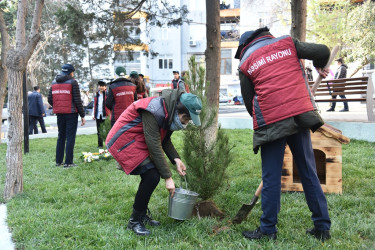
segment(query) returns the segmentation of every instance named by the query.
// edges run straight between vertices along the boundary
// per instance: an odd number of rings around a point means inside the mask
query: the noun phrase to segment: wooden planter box
[[[312,144],[314,152],[318,177],[323,190],[326,193],[335,193],[342,194],[342,144],[346,144],[349,143],[350,139],[342,135],[340,131],[326,124],[313,133],[311,133]],[[288,191],[303,191],[303,189],[298,173],[297,167],[295,163],[291,151],[287,145],[285,152],[282,173],[281,183],[283,192]]]

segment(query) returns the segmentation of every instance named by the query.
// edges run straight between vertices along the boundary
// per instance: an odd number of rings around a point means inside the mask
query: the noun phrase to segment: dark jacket
[[[105,104],[107,96],[107,92],[105,91],[103,91],[103,100],[102,105],[103,115],[103,119],[110,115],[110,111],[106,106]],[[97,91],[94,98],[94,104],[93,108],[94,110],[93,115],[95,118],[96,120],[98,113],[98,100],[100,93],[100,91]]]
[[[78,112],[81,117],[85,117],[85,114],[81,99],[80,94],[79,86],[76,80],[72,77],[68,75],[57,75],[49,91],[48,98],[48,103],[54,108],[54,112],[57,114],[62,114],[59,112],[55,112],[55,108],[58,108],[59,111],[62,108],[66,108],[72,110],[69,112],[62,112],[65,113],[73,113]],[[68,81],[71,86],[71,93],[69,94],[69,98],[71,98],[71,105],[67,104],[66,105],[66,100],[58,100],[58,104],[57,102],[54,106],[54,100],[56,100],[56,95],[54,99],[54,97],[53,90],[55,86],[64,85]],[[63,107],[63,106],[67,106],[68,107]],[[68,90],[66,91],[70,91],[70,89]]]
[[[41,94],[39,92],[35,91],[34,91],[28,95],[28,99],[29,115],[32,116],[42,117],[45,112],[45,111]]]
[[[255,153],[257,153],[260,146],[262,145],[293,134],[298,132],[301,128],[309,128],[314,131],[323,124],[321,117],[314,110],[281,120],[258,129],[254,131],[253,142],[253,148]],[[324,45],[300,42],[298,40],[292,39],[299,59],[306,59],[313,60],[313,65],[316,67],[324,67],[328,61],[330,54],[329,49]],[[242,94],[246,108],[251,116],[252,116],[254,95],[256,95],[253,82],[250,78],[245,76],[240,70],[239,74]],[[267,35],[272,35],[268,32],[262,32],[255,38]],[[281,81],[276,84],[276,86],[286,84]],[[244,55],[245,50],[250,48],[245,46],[242,53]]]
[[[347,65],[343,64],[341,64],[339,68],[337,70],[335,74],[334,79],[339,79],[348,77],[347,76],[347,67],[348,69]]]
[[[180,76],[178,80],[174,79],[172,81],[171,89],[176,89],[178,88],[186,92],[186,93],[190,93],[189,87],[188,84],[185,83],[183,78],[181,77]]]

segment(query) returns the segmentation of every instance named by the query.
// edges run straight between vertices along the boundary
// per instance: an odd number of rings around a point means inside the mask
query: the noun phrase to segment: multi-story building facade
[[[114,65],[114,69],[118,66],[124,66],[129,73],[133,70],[140,72],[149,77],[149,83],[154,86],[161,83],[170,83],[173,77],[172,71],[175,70],[181,71],[188,70],[188,61],[191,56],[195,55],[197,61],[204,64],[205,60],[204,54],[206,49],[206,15],[205,4],[200,0],[170,0],[170,4],[179,7],[186,5],[189,11],[187,18],[191,22],[183,22],[182,26],[166,27],[159,27],[150,22],[146,22],[145,17],[138,15],[132,18],[134,20],[127,25],[138,25],[142,32],[138,35],[132,34],[138,36],[145,45],[143,46],[133,46],[133,60],[126,60],[125,62],[115,61]],[[287,20],[280,20],[280,16],[290,16],[290,12],[284,13],[290,11],[275,0],[255,0],[251,1],[245,0],[221,1],[220,19],[221,37],[221,84],[222,92],[232,97],[235,95],[240,95],[240,90],[238,78],[238,60],[234,58],[240,35],[248,30],[254,30],[260,27],[268,26],[274,35],[280,35],[289,33],[290,27]],[[145,55],[144,50],[158,53],[154,57]],[[127,49],[126,47],[119,45],[116,48],[125,54]]]

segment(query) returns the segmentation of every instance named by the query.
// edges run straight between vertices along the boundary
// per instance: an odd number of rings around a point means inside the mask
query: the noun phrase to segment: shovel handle
[[[255,196],[259,197],[261,193],[261,191],[263,187],[263,180],[262,180],[257,189],[255,193]]]
[[[329,67],[334,59],[339,49],[339,46],[336,46],[332,49],[330,57],[327,64],[324,68],[325,69],[329,68]],[[319,75],[311,88],[311,92],[315,97],[315,93],[318,88],[320,83],[322,80],[323,79],[321,75]]]

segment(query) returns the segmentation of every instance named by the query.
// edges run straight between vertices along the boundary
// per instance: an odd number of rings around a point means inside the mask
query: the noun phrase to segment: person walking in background
[[[308,79],[308,81],[313,81],[313,77],[312,70],[310,66],[306,66],[305,68],[305,72]]]
[[[132,83],[129,79],[125,78],[125,70],[123,67],[119,67],[116,69],[116,73],[118,76],[118,78],[111,82],[109,87],[108,94],[107,98],[105,102],[107,108],[111,110],[111,126],[113,126],[116,121],[120,116],[123,111],[132,103],[137,100],[136,85]]]
[[[65,159],[64,168],[73,167],[78,166],[73,161],[73,157],[78,121],[78,113],[81,117],[81,126],[85,125],[85,115],[83,107],[78,83],[74,78],[74,74],[75,68],[70,64],[64,64],[62,67],[61,73],[58,74],[53,82],[48,95],[48,102],[53,107],[53,111],[57,116],[58,136],[56,150],[56,166],[62,166],[65,151]]]
[[[181,89],[187,93],[189,93],[190,92],[188,87],[187,84],[185,84],[184,80],[180,77],[179,72],[180,71],[173,71],[173,73],[174,79],[173,77],[171,88],[173,89],[177,89],[177,88]]]
[[[196,126],[201,126],[199,114],[202,108],[202,103],[198,96],[189,93],[185,93],[180,89],[173,90],[167,89],[162,91],[162,96],[145,98],[131,104],[121,115],[107,136],[106,143],[108,149],[111,154],[121,166],[125,174],[140,175],[141,179],[134,201],[132,213],[127,228],[132,230],[138,235],[148,235],[152,233],[145,227],[145,223],[151,226],[160,226],[159,222],[152,219],[148,209],[148,205],[151,197],[161,178],[165,179],[165,187],[173,197],[175,189],[175,185],[172,178],[172,174],[165,157],[164,152],[171,162],[176,165],[178,174],[182,176],[186,174],[186,168],[179,155],[173,145],[171,138],[173,131],[181,130],[185,128],[191,119]]]
[[[253,149],[256,154],[261,149],[263,187],[261,192],[263,213],[260,219],[260,227],[253,231],[245,231],[242,235],[251,240],[265,238],[276,240],[277,236],[277,218],[280,210],[281,180],[283,162],[286,144],[288,144],[292,152],[304,190],[307,203],[312,215],[314,227],[305,232],[323,241],[330,238],[330,229],[331,223],[328,212],[328,205],[317,175],[314,154],[309,130],[314,131],[324,124],[316,109],[315,103],[311,96],[310,89],[301,64],[300,59],[308,59],[312,61],[318,72],[324,79],[327,75],[329,70],[323,70],[330,56],[330,50],[324,45],[300,42],[288,36],[276,38],[270,33],[268,28],[264,27],[254,31],[247,31],[241,36],[238,49],[235,58],[240,59],[239,74],[242,95],[247,110],[252,117],[254,130],[253,137]]]
[[[339,79],[348,77],[347,76],[347,66],[344,62],[342,58],[340,58],[336,60],[338,67],[338,68],[335,74],[334,79]],[[337,98],[337,94],[334,93],[341,92],[342,92],[342,90],[338,90],[337,88],[333,87],[332,99],[336,99]],[[344,108],[339,112],[347,112],[349,111],[348,102],[344,101],[343,100]],[[331,104],[331,108],[327,110],[327,112],[331,112],[335,111],[336,103],[337,102],[332,102]],[[339,95],[341,99],[346,99],[346,97],[344,94],[340,94],[342,95]]]
[[[102,148],[103,146],[103,140],[106,138],[102,138],[100,126],[110,114],[110,111],[106,108],[105,104],[106,96],[106,84],[104,81],[100,81],[99,80],[98,85],[99,90],[95,93],[94,101],[93,114],[93,118],[96,122],[98,141],[98,148]]]
[[[89,103],[89,99],[88,92],[89,91],[83,90],[81,92],[81,97],[82,103],[84,110],[86,109]]]
[[[30,123],[29,128],[29,134],[38,134],[37,122],[39,121],[41,127],[42,133],[47,133],[43,117],[45,116],[45,111],[41,94],[40,95],[40,90],[39,86],[35,86],[33,87],[34,91],[30,94],[28,96],[29,118]]]
[[[146,87],[143,81],[143,77],[142,79],[136,71],[132,71],[129,76],[132,83],[136,85],[137,98],[138,100],[141,99],[148,97],[147,93],[146,92]]]

